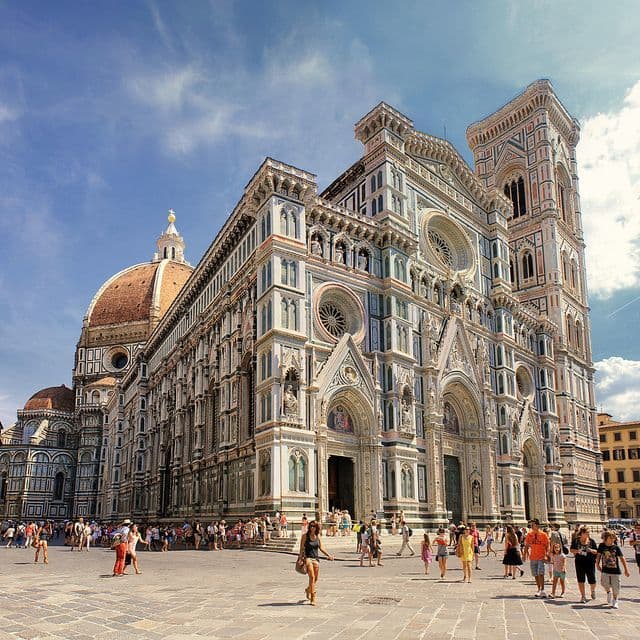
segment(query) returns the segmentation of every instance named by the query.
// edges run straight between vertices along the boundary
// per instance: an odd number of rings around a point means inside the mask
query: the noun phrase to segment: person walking
[[[620,589],[620,574],[621,576],[620,562],[623,565],[625,578],[630,576],[627,564],[621,549],[616,543],[616,538],[615,533],[609,531],[605,533],[604,542],[599,545],[596,560],[597,569],[601,572],[601,583],[607,594],[607,602],[613,609],[618,609],[618,596]]]
[[[35,539],[35,546],[36,550],[35,554],[34,563],[38,563],[40,551],[42,551],[43,559],[43,564],[48,564],[48,542],[51,538],[52,534],[51,525],[48,523],[42,522],[37,531]]]
[[[549,538],[540,528],[540,523],[538,519],[533,519],[530,523],[531,531],[525,536],[524,543],[524,560],[529,559],[531,572],[535,580],[537,589],[535,597],[546,598],[547,595],[544,589],[545,577],[545,560],[549,553]]]
[[[300,558],[304,559],[305,564],[309,581],[308,587],[305,590],[306,597],[314,607],[317,603],[316,596],[320,570],[319,557],[319,552],[321,552],[326,556],[328,560],[333,561],[334,558],[327,552],[322,543],[321,536],[321,529],[319,523],[314,520],[308,524],[306,533],[301,536],[300,547]]]
[[[566,572],[566,556],[563,551],[562,546],[559,542],[553,542],[551,545],[551,549],[550,558],[553,569],[552,586],[550,597],[553,598],[557,597],[556,591],[558,583],[560,584],[561,592],[559,597],[563,597],[565,592]]]
[[[147,541],[142,539],[136,524],[133,524],[129,532],[127,540],[127,553],[130,554],[136,576],[141,574],[138,564],[137,551],[136,549],[138,542],[142,542],[143,544],[148,545]]]
[[[486,529],[484,541],[486,545],[486,552],[485,557],[488,557],[490,553],[493,553],[495,558],[497,556],[497,552],[493,549],[494,537],[494,530],[490,525]]]
[[[15,528],[12,523],[10,523],[4,534],[4,540],[7,540],[6,548],[8,548],[12,547],[14,541],[15,529]]]
[[[368,556],[369,562],[369,567],[373,567],[372,560],[373,559],[371,547],[369,543],[370,531],[364,524],[362,524],[360,534],[360,565],[362,568],[365,556]]]
[[[477,527],[475,522],[470,522],[470,534],[473,538],[474,555],[475,563],[475,570],[481,570],[481,567],[479,566],[480,550],[481,543],[480,538],[480,533]]]
[[[595,571],[597,551],[598,547],[596,543],[590,536],[590,529],[586,526],[581,526],[572,542],[570,549],[575,558],[575,567],[578,586],[581,596],[581,603],[587,603],[587,599],[585,593],[585,579],[591,587],[591,599],[595,601],[596,595],[596,576]]]
[[[436,545],[436,557],[438,561],[440,572],[440,578],[444,580],[447,570],[447,562],[449,553],[447,541],[445,535],[445,528],[440,528],[437,532],[437,536],[434,541],[434,545]]]
[[[462,583],[463,582],[471,583],[472,565],[474,557],[474,539],[469,528],[468,530],[463,524],[460,528],[460,534],[456,550],[456,554],[460,559],[462,565],[463,575]]]
[[[511,525],[507,525],[505,529],[505,535],[504,542],[505,544],[503,560],[504,570],[504,578],[512,577],[512,579],[516,579],[516,572],[519,571],[521,576],[525,573],[521,568],[523,562],[520,550],[520,545],[516,533]]]
[[[424,564],[425,568],[425,574],[428,575],[429,571],[429,566],[432,561],[432,551],[431,544],[428,533],[424,533],[424,535],[421,547],[421,558]]]
[[[410,543],[410,538],[412,534],[412,530],[410,528],[404,520],[402,520],[400,529],[402,537],[402,544],[397,556],[401,556],[405,548],[409,549],[411,557],[415,555],[415,552]]]

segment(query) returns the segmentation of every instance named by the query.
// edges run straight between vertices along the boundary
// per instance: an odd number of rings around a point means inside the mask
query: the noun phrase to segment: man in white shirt
[[[401,556],[405,548],[408,548],[411,556],[416,555],[410,543],[410,529],[404,520],[401,523],[402,545],[399,552],[396,555]]]

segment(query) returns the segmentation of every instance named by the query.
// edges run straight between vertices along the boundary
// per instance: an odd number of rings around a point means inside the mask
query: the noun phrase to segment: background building
[[[499,111],[467,129],[477,168],[474,174],[450,143],[416,130],[411,119],[382,102],[354,126],[364,154],[319,195],[314,174],[269,158],[259,167],[217,237],[193,271],[184,261],[184,243],[175,229],[173,213],[154,260],[119,273],[102,286],[89,307],[78,346],[74,374],[77,458],[74,510],[111,519],[132,515],[137,518],[246,517],[262,511],[284,510],[291,515],[346,507],[357,517],[403,510],[412,522],[435,526],[449,518],[522,522],[531,516],[554,521],[600,522],[604,515],[604,494],[593,397],[593,376],[575,152],[579,128],[544,80],[536,82]]]
[[[612,420],[611,414],[603,413],[597,413],[599,436],[603,461],[607,511],[607,518],[624,519],[640,518],[640,421],[620,422]]]

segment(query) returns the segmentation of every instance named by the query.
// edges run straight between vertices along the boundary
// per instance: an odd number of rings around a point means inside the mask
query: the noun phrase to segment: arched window
[[[140,416],[139,427],[140,432],[144,432],[145,430],[145,418]]]
[[[509,446],[508,437],[506,434],[502,434],[501,439],[501,449],[502,454],[507,455],[509,454]]]
[[[65,478],[64,473],[61,471],[56,474],[54,481],[54,500],[59,501],[63,500],[64,494],[64,490]]]
[[[165,245],[163,252],[163,258],[166,259],[168,258],[168,249]]]
[[[378,212],[382,212],[384,208],[383,201],[383,196],[381,195],[379,195],[377,199],[378,203]]]
[[[571,260],[570,268],[571,270],[571,285],[574,290],[578,288],[578,272],[577,265],[575,261],[576,260]]]
[[[579,349],[583,349],[583,336],[582,327],[580,321],[576,321],[575,328],[576,343],[576,347]]]
[[[510,182],[505,184],[504,189],[504,194],[512,201],[513,211],[513,219],[517,218],[526,214],[527,211],[526,206],[525,189],[523,177],[519,177],[516,182],[515,179]]]
[[[503,346],[499,345],[496,350],[496,366],[503,366]]]
[[[379,190],[382,186],[382,180],[383,176],[382,175],[382,171],[378,171],[377,176],[377,187]]]
[[[373,197],[372,204],[372,209],[371,211],[372,215],[376,215],[377,211],[377,200],[374,198]]]
[[[266,495],[271,493],[271,457],[269,452],[262,452],[260,456],[259,475],[259,485],[260,495]]]
[[[175,247],[172,247],[171,250],[171,255],[172,259],[175,259],[176,255],[176,252]]]
[[[372,175],[371,178],[371,193],[375,192],[376,190],[376,179],[375,175]]]
[[[499,417],[499,421],[500,425],[505,425],[506,423],[506,410],[504,406],[500,406]]]
[[[57,446],[60,448],[64,448],[67,446],[67,442],[66,433],[64,430],[59,430],[57,436]]]
[[[414,487],[413,474],[412,470],[408,467],[403,467],[401,471],[401,494],[402,498],[407,498],[411,499],[414,498]]]
[[[514,265],[513,260],[510,260],[509,267],[510,278],[510,282],[515,285],[515,276]]]
[[[530,251],[526,251],[522,258],[522,268],[523,278],[526,280],[534,276],[534,266],[532,253]]]
[[[305,457],[298,451],[296,451],[289,457],[289,491],[296,492],[307,492],[307,465]]]

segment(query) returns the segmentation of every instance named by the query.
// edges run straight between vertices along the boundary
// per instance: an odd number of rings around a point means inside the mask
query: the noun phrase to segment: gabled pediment
[[[496,149],[496,158],[495,165],[496,169],[503,167],[515,162],[526,162],[526,154],[522,145],[515,139],[510,139]]]
[[[350,334],[345,334],[340,340],[327,360],[318,375],[316,383],[320,399],[328,399],[338,391],[347,388],[360,389],[373,405],[375,396],[375,385],[368,366],[355,342]]]
[[[462,372],[479,387],[481,387],[481,377],[478,373],[474,351],[469,341],[468,335],[460,318],[452,317],[449,322],[442,341],[442,348],[440,349],[438,366],[442,377],[454,371]]]

